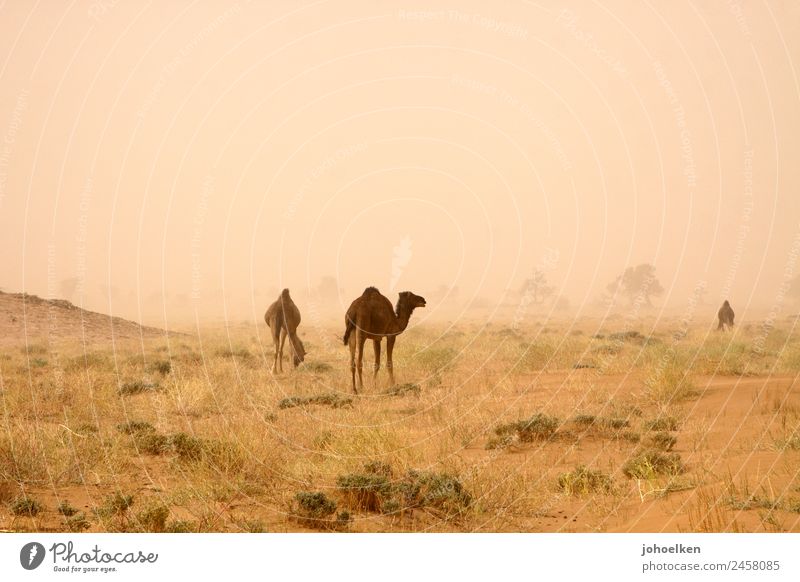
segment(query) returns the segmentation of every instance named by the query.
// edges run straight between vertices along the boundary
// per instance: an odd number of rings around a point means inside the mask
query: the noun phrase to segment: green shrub
[[[667,432],[658,432],[650,435],[649,441],[653,448],[654,448],[666,451],[671,451],[677,442],[677,438]]]
[[[343,511],[336,515],[337,503],[322,492],[316,492],[300,491],[295,494],[293,510],[294,518],[302,524],[308,527],[319,529],[338,530],[346,528],[351,520],[349,512]]]
[[[9,509],[12,514],[16,516],[23,516],[34,517],[42,511],[43,507],[40,502],[30,497],[24,495],[16,498],[9,504]]]
[[[611,477],[599,471],[591,470],[581,464],[573,471],[561,474],[558,478],[558,486],[565,494],[578,496],[594,493],[610,493],[613,487],[613,482]]]
[[[169,507],[160,503],[156,503],[146,508],[137,514],[136,519],[138,530],[143,532],[160,533],[166,531],[167,523],[170,513]]]
[[[391,396],[403,396],[407,394],[412,394],[415,396],[419,396],[421,392],[421,388],[418,384],[410,383],[405,383],[403,384],[395,385],[388,388],[382,392],[386,395]]]
[[[127,396],[136,395],[144,393],[148,393],[161,390],[161,386],[156,382],[134,381],[128,382],[122,384],[119,389],[119,394]]]
[[[142,421],[129,421],[125,423],[116,425],[116,429],[120,432],[130,435],[143,432],[155,432],[155,428],[150,423]]]
[[[557,418],[548,416],[543,414],[537,414],[529,419],[520,421],[513,423],[512,429],[518,434],[521,442],[529,442],[547,439],[554,435],[559,425],[559,421]]]
[[[133,505],[134,499],[132,495],[124,495],[119,492],[116,492],[106,497],[103,504],[95,510],[98,516],[103,517],[121,516],[126,514],[127,510]]]
[[[278,408],[285,409],[296,407],[300,407],[308,405],[321,405],[328,406],[332,408],[341,408],[347,406],[351,406],[353,401],[352,397],[343,397],[336,393],[328,393],[326,394],[316,395],[308,397],[299,397],[299,396],[284,398],[278,404]]]
[[[678,431],[678,422],[674,417],[668,416],[663,416],[652,420],[646,421],[644,424],[644,429],[652,431]]]
[[[366,473],[352,473],[337,477],[337,486],[344,495],[348,506],[361,510],[375,512],[381,512],[384,501],[390,498],[392,494],[392,486],[388,479],[385,475]]]
[[[681,473],[685,470],[679,455],[675,453],[666,453],[657,450],[649,449],[640,452],[626,462],[623,468],[623,473],[630,478],[645,479],[652,479],[659,476],[666,475],[673,476]]]
[[[158,373],[162,375],[166,375],[170,373],[172,369],[172,363],[168,360],[158,360],[160,361],[153,362],[150,367],[151,371]]]
[[[77,509],[71,506],[71,505],[67,500],[63,500],[59,505],[57,509],[60,514],[66,517],[70,517],[78,513]]]
[[[84,512],[79,512],[71,516],[65,517],[64,522],[66,528],[71,532],[79,533],[90,528],[90,524]]]

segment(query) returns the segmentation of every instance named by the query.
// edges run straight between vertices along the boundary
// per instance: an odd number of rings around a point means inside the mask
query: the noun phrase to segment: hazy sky
[[[519,285],[538,266],[577,311],[589,305],[623,267],[653,262],[666,293],[656,303],[683,306],[699,283],[706,283],[710,304],[729,297],[736,306],[775,305],[784,277],[800,272],[800,4],[794,1],[624,2],[415,2],[376,1],[262,2],[101,0],[65,2],[4,1],[0,11],[0,288],[68,298],[93,309],[157,323],[161,317],[260,315],[282,286],[301,296],[330,275],[344,291],[327,302],[337,312],[371,283],[393,298],[404,288],[434,298],[442,285],[459,287],[453,303],[492,297]],[[429,302],[429,316],[441,309],[441,298]]]

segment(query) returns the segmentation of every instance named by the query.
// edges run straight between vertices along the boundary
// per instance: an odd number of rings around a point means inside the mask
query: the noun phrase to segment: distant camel
[[[303,344],[296,332],[301,320],[300,312],[290,296],[289,289],[284,289],[278,299],[269,306],[264,318],[267,324],[271,329],[275,350],[272,372],[282,371],[283,350],[285,341],[288,334],[291,345],[293,365],[295,369],[303,361],[306,354]]]
[[[358,388],[363,389],[362,366],[364,344],[367,339],[373,340],[375,358],[373,380],[377,379],[377,374],[380,367],[380,342],[383,337],[387,337],[387,368],[391,383],[394,384],[392,353],[396,337],[405,330],[414,309],[427,306],[425,299],[410,292],[401,292],[395,309],[392,308],[391,302],[374,287],[368,287],[359,298],[353,301],[346,314],[345,319],[346,328],[343,338],[344,345],[350,345],[350,362],[353,392],[358,393],[356,382],[356,367],[358,371]]]
[[[724,330],[726,326],[730,329],[734,324],[734,312],[727,300],[725,300],[721,308],[719,309],[718,314],[719,324],[717,330]]]

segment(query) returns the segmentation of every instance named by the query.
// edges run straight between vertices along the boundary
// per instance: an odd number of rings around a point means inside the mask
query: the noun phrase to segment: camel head
[[[304,360],[306,353],[307,353],[303,344],[299,337],[295,336],[292,342],[292,359],[294,368],[297,368]]]
[[[417,308],[426,307],[426,300],[422,297],[408,291],[400,292],[397,307],[398,313],[403,307],[412,311]]]

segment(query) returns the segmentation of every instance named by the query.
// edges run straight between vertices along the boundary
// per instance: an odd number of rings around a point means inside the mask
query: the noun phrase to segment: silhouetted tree
[[[342,290],[339,288],[337,279],[332,276],[323,276],[320,280],[317,286],[313,289],[313,293],[322,301],[329,302],[333,302],[338,299]]]
[[[611,283],[607,286],[606,291],[610,295],[609,299],[613,304],[619,296],[627,298],[630,304],[643,300],[648,306],[652,306],[651,297],[662,295],[664,290],[655,275],[655,266],[651,264],[641,264],[635,267],[629,267]]]
[[[547,279],[544,272],[538,269],[534,271],[533,276],[525,280],[522,285],[520,291],[520,296],[529,296],[533,303],[541,304],[550,296],[554,293],[555,287],[548,285]]]

